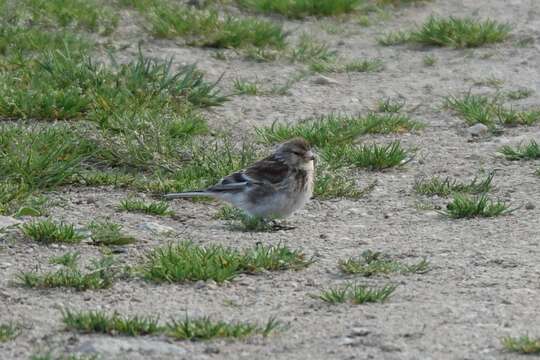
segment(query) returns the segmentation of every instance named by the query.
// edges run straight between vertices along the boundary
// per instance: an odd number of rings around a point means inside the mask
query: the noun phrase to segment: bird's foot
[[[272,230],[275,231],[284,230],[284,231],[296,229],[296,226],[291,226],[293,225],[288,224],[284,221],[271,220],[270,223]]]

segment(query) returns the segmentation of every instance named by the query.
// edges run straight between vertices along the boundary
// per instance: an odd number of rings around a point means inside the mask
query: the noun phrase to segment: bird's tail
[[[206,196],[207,197],[212,197],[213,195],[212,193],[205,191],[190,191],[192,192],[173,193],[165,194],[163,197],[168,200],[182,198],[202,197]]]

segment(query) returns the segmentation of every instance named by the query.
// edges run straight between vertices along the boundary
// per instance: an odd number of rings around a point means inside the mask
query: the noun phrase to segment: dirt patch
[[[366,136],[365,140],[401,139],[404,146],[419,149],[416,158],[401,169],[377,173],[357,172],[357,183],[362,187],[377,181],[375,189],[361,200],[315,201],[289,220],[297,229],[270,233],[247,233],[230,231],[224,221],[213,218],[220,205],[179,200],[171,204],[178,218],[163,218],[118,212],[116,207],[128,192],[106,188],[67,188],[49,195],[58,203],[50,212],[53,217],[82,227],[97,216],[112,218],[140,240],[117,257],[123,263],[136,264],[147,250],[171,241],[189,239],[198,244],[219,244],[241,248],[261,244],[284,244],[314,257],[315,263],[305,270],[241,276],[220,287],[214,284],[154,285],[138,280],[118,280],[111,289],[85,292],[23,289],[10,283],[20,271],[51,267],[48,258],[65,253],[67,246],[39,246],[17,234],[3,240],[0,250],[0,322],[20,323],[23,330],[15,340],[0,345],[1,359],[25,359],[40,349],[99,352],[107,359],[450,359],[508,359],[516,357],[503,351],[500,339],[505,336],[540,335],[539,283],[540,227],[540,177],[534,174],[539,162],[508,162],[494,155],[500,146],[540,137],[540,126],[505,129],[502,135],[471,139],[465,132],[464,122],[442,107],[444,97],[470,90],[493,95],[495,90],[478,82],[489,77],[502,80],[502,91],[529,88],[535,93],[515,103],[526,108],[540,104],[540,9],[534,0],[458,1],[435,1],[424,6],[402,8],[389,19],[364,28],[353,19],[335,24],[343,31],[333,35],[324,32],[322,23],[313,20],[284,22],[294,36],[305,30],[326,41],[345,58],[381,58],[386,66],[383,72],[330,74],[337,84],[315,85],[312,74],[292,85],[288,96],[235,96],[228,103],[206,112],[214,127],[233,128],[237,137],[249,137],[254,127],[268,125],[275,121],[292,121],[333,112],[364,113],[374,108],[379,98],[403,97],[412,116],[427,125],[420,133],[389,136]],[[122,338],[112,341],[100,336],[76,335],[63,330],[60,308],[113,310],[125,314],[158,315],[165,321],[172,317],[207,315],[216,319],[265,322],[271,315],[289,325],[287,329],[266,339],[257,337],[243,341],[175,342],[157,337],[140,342]],[[131,23],[139,20],[133,14],[114,36],[117,44],[142,42],[141,49],[153,57],[172,58],[175,66],[194,62],[214,80],[222,77],[221,86],[230,93],[235,77],[269,85],[285,83],[301,66],[286,62],[254,63],[234,54],[226,62],[213,57],[214,50],[179,46],[175,41],[153,40]],[[432,14],[487,17],[514,25],[511,39],[502,44],[471,50],[379,46],[375,39],[386,31],[407,28]],[[364,284],[382,285],[391,282],[399,285],[394,295],[384,304],[330,306],[308,295],[355,278],[342,276],[337,261],[361,254],[367,248],[412,261],[427,257],[432,271],[422,274],[357,279]],[[418,177],[435,175],[469,179],[482,172],[495,171],[493,196],[520,207],[510,215],[491,219],[451,220],[435,211],[422,208],[432,200],[414,195],[413,184]],[[156,235],[140,225],[152,221],[175,229],[172,235]],[[75,247],[83,259],[100,256],[97,247],[82,244]],[[434,66],[425,66],[422,59],[429,54],[438,59]],[[531,37],[534,41],[525,47],[515,46],[521,37]],[[123,52],[127,60],[138,52],[133,44]]]

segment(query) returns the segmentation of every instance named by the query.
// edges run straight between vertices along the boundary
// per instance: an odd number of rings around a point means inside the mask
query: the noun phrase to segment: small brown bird
[[[219,183],[204,190],[180,193],[173,193],[165,195],[165,199],[188,198],[200,196],[213,197],[228,202],[244,211],[250,216],[270,219],[287,217],[305,205],[312,196],[314,185],[314,161],[315,157],[308,142],[301,138],[295,138],[279,145],[273,154],[255,163],[247,168],[224,177]]]

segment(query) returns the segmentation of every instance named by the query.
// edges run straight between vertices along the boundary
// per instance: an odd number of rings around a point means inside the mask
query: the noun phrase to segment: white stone
[[[481,123],[478,123],[468,128],[467,131],[468,134],[473,137],[479,137],[485,135],[489,130],[489,128],[485,125]]]
[[[320,85],[335,85],[340,83],[336,80],[322,75],[319,75],[313,79],[313,83]]]
[[[6,229],[10,227],[13,227],[22,223],[22,222],[12,217],[4,216],[0,216],[0,231]]]
[[[147,222],[142,224],[141,223],[140,227],[153,233],[159,235],[167,235],[172,234],[175,232],[174,228],[156,223],[152,222]]]
[[[180,355],[184,355],[188,352],[184,348],[171,344],[162,341],[142,339],[141,337],[131,339],[127,338],[117,338],[107,337],[105,338],[96,338],[85,341],[78,347],[77,352],[92,354],[99,354],[107,358],[117,358],[117,356],[123,356],[127,353],[134,353],[147,356],[154,355],[170,355],[170,358],[175,358]]]

